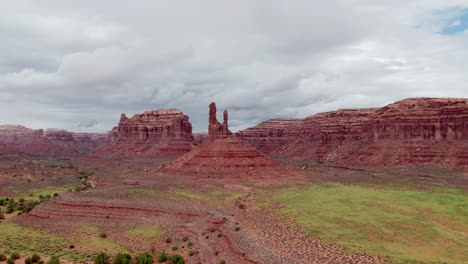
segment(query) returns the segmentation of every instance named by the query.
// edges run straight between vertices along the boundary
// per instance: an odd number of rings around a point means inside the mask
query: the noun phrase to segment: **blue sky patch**
[[[466,30],[468,30],[468,9],[465,9],[456,16],[448,20],[442,28],[440,32],[440,34],[445,35],[454,35],[459,33],[463,33]]]

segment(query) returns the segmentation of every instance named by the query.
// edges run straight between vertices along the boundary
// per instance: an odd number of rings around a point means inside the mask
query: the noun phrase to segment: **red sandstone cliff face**
[[[73,157],[86,155],[90,154],[103,145],[107,144],[108,136],[107,134],[97,134],[75,133],[62,130],[45,130],[41,129],[35,130],[27,128],[23,126],[15,125],[0,125],[0,144],[4,146],[3,149],[10,151],[27,154],[48,156]]]
[[[440,166],[451,166],[464,167],[468,166],[468,99],[443,99],[421,98],[403,100],[381,108],[369,109],[341,110],[313,115],[302,120],[293,122],[270,120],[255,127],[238,132],[237,136],[250,142],[261,150],[275,157],[291,159],[310,160],[318,160],[344,164],[403,165],[417,165],[424,164]]]
[[[146,111],[141,114],[137,114],[130,118],[123,114],[117,127],[113,128],[110,134],[110,138],[111,144],[100,152],[101,155],[119,156],[124,157],[137,155],[142,156],[178,156],[191,150],[194,138],[192,134],[192,126],[187,115],[184,115],[182,111],[175,109],[163,110]]]

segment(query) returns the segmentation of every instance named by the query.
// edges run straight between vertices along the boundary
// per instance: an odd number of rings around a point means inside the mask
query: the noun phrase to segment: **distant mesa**
[[[174,157],[179,156],[191,150],[194,139],[192,132],[192,125],[189,120],[188,116],[178,109],[161,109],[157,110],[146,111],[129,118],[124,114],[122,114],[118,126],[113,128],[110,134],[110,144],[99,153],[99,155],[125,157],[139,156],[158,157]]]
[[[222,124],[217,121],[216,116],[216,107],[215,103],[211,103],[209,107],[209,128],[208,139],[191,151],[161,167],[158,171],[203,177],[254,178],[270,178],[285,177],[293,172],[276,162],[247,143],[233,136],[228,127],[228,120],[227,111],[224,111],[224,121]]]
[[[313,160],[340,164],[373,165],[424,165],[452,167],[468,167],[468,99],[418,98],[412,98],[393,103],[381,108],[359,109],[346,109],[317,114],[303,119],[274,119],[266,121],[254,127],[243,130],[236,133],[237,137],[248,142],[263,152],[277,158],[309,161]]]
[[[71,157],[84,156],[92,153],[97,149],[108,143],[108,134],[102,134],[80,133],[70,132],[65,130],[49,129],[45,130],[41,129],[32,129],[18,125],[0,125],[0,143],[5,152],[28,154],[33,155],[67,157]]]

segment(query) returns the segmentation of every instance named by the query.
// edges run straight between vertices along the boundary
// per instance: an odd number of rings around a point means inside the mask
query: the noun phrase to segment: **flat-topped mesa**
[[[103,155],[130,156],[137,154],[145,156],[177,156],[191,150],[194,138],[192,132],[192,126],[187,115],[177,109],[161,109],[157,110],[152,110],[137,114],[129,118],[122,112],[118,126],[113,128],[110,134],[110,138],[111,144],[101,152]]]
[[[417,165],[422,164],[451,167],[468,167],[468,99],[460,98],[413,98],[396,102],[380,108],[356,109],[345,109],[313,115],[301,120],[293,122],[285,120],[270,120],[248,129],[237,132],[236,136],[250,143],[265,153],[278,158],[306,160],[318,160],[336,163],[350,164],[399,165]]]
[[[19,153],[32,155],[56,157],[56,156],[65,157],[74,157],[87,155],[92,153],[97,149],[106,144],[107,144],[108,136],[107,134],[98,134],[78,133],[55,129],[31,129],[23,126],[13,125],[0,125],[0,144],[2,144],[11,150]]]
[[[216,109],[216,105],[213,101],[209,106],[209,119],[208,134],[210,139],[217,138],[227,137],[233,134],[232,133],[229,129],[228,126],[228,114],[227,110],[224,110],[223,115],[223,121],[222,125],[217,119],[216,114],[217,110]]]

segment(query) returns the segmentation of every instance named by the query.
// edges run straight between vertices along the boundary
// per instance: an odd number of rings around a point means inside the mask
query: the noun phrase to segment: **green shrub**
[[[39,255],[37,254],[33,254],[31,258],[32,262],[35,263],[39,262],[41,259]]]
[[[182,241],[185,242],[187,242],[189,239],[190,238],[186,236],[184,237],[183,237]]]
[[[0,261],[5,261],[6,259],[6,255],[4,254],[0,254]]]
[[[8,258],[7,263],[8,264],[14,264],[15,262],[16,261],[12,258]]]
[[[184,259],[181,255],[176,254],[171,256],[170,255],[169,262],[169,263],[174,264],[185,264],[185,260]]]
[[[136,263],[139,264],[153,264],[154,260],[154,259],[149,253],[145,252],[145,253],[138,254],[136,257]]]
[[[194,244],[193,243],[189,241],[187,245],[189,247],[190,247]]]
[[[176,251],[178,248],[178,246],[174,245],[171,249],[174,251]]]
[[[236,227],[235,230],[235,231],[239,231],[240,229],[240,227]]]
[[[5,200],[4,199],[0,199],[0,206],[3,206],[5,204]]]
[[[70,245],[69,248],[70,249],[74,249],[76,247],[74,245]]]
[[[32,264],[32,259],[29,257],[27,257],[24,261],[25,264]]]
[[[208,230],[212,233],[216,231],[216,229],[215,228],[211,228]]]
[[[13,213],[14,211],[14,206],[9,205],[7,208],[6,213],[9,214]]]
[[[224,260],[220,260],[220,262],[218,263],[222,264],[226,264],[226,261]]]
[[[105,253],[99,253],[99,254],[95,256],[94,260],[94,264],[107,264],[111,263],[109,261],[109,256]]]
[[[107,238],[107,234],[103,233],[101,233],[100,236],[102,238]]]
[[[159,254],[158,258],[158,262],[162,263],[163,262],[167,261],[169,259],[169,255],[165,252],[163,252]]]
[[[20,258],[20,254],[18,252],[14,252],[11,254],[11,258],[15,260],[19,259]]]
[[[41,260],[37,263],[40,264],[44,264],[46,263],[42,260]]]
[[[58,257],[54,256],[52,256],[47,263],[48,264],[60,264],[60,261]]]
[[[131,264],[132,260],[132,258],[129,254],[125,253],[118,253],[114,259],[113,262],[113,264]]]
[[[218,233],[217,237],[219,238],[223,237],[223,234],[222,233]]]

